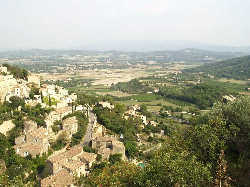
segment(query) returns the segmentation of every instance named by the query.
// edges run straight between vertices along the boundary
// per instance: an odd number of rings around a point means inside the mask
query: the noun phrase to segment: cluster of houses
[[[77,96],[75,93],[69,94],[67,89],[64,88],[53,84],[52,85],[44,84],[43,84],[40,89],[40,90],[42,97],[53,100],[54,102],[51,104],[53,108],[58,108],[65,107],[72,103],[72,102],[76,101],[77,97]]]
[[[40,78],[34,75],[30,75],[28,76],[28,80],[18,79],[14,78],[14,76],[7,71],[7,67],[1,66],[0,67],[0,102],[9,101],[9,99],[13,96],[17,96],[23,98],[29,98],[29,96],[30,90],[31,90],[29,85],[34,84],[35,84],[38,86],[40,86]]]
[[[46,129],[42,127],[38,127],[37,124],[33,121],[28,120],[30,121],[24,121],[24,131],[23,135],[19,136],[20,137],[15,138],[15,144],[14,148],[17,154],[18,154],[23,157],[25,157],[29,155],[32,157],[36,157],[37,155],[41,156],[43,154],[48,152],[50,144],[49,145],[48,133],[47,129]]]
[[[49,171],[52,175],[48,177],[41,180],[41,186],[43,187],[64,186],[68,186],[74,183],[74,177],[86,176],[89,172],[89,170],[94,162],[96,161],[97,155],[98,154],[85,152],[84,153],[82,145],[77,145],[73,147],[72,147],[68,150],[53,155],[49,157],[47,161],[47,165],[49,169]]]
[[[47,153],[50,148],[50,142],[54,142],[62,133],[67,139],[71,139],[72,135],[78,131],[78,121],[75,116],[64,118],[74,111],[81,111],[88,114],[90,106],[84,106],[80,105],[72,107],[72,103],[77,100],[77,94],[69,94],[67,89],[54,85],[40,85],[39,77],[30,76],[29,80],[17,80],[10,75],[5,67],[0,66],[0,94],[1,101],[7,101],[12,96],[16,96],[24,98],[26,105],[33,105],[40,103],[42,107],[50,107],[54,109],[45,117],[45,126],[39,127],[36,122],[24,118],[24,129],[20,136],[15,139],[15,144],[14,148],[17,154],[23,157],[31,156],[32,157],[40,156]],[[121,154],[122,159],[126,159],[125,152],[125,145],[114,137],[105,135],[106,129],[95,121],[91,133],[91,141],[89,142],[89,146],[96,150],[97,154],[84,152],[83,148],[80,144],[70,148],[66,147],[59,151],[59,153],[55,153],[48,158],[47,163],[51,175],[41,181],[41,186],[65,186],[73,184],[74,176],[87,175],[91,166],[96,160],[98,153],[102,159],[109,159],[110,155],[117,154]],[[16,125],[10,120],[8,121],[4,121],[0,126],[0,133],[7,135],[9,131],[13,129]],[[31,89],[34,85],[39,89],[40,95],[35,95],[31,98],[29,97]],[[115,107],[107,102],[101,102],[98,104],[111,110]],[[58,120],[61,122],[60,129],[56,131],[52,128]],[[53,104],[44,102],[42,98],[48,98],[54,101]]]
[[[153,121],[148,121],[145,115],[143,115],[139,112],[138,111],[140,110],[140,106],[138,105],[133,105],[131,106],[130,106],[128,110],[123,114],[124,119],[126,119],[126,121],[129,117],[136,118],[140,118],[142,122],[143,126],[141,127],[143,128],[147,125],[157,126],[158,124],[157,122]]]

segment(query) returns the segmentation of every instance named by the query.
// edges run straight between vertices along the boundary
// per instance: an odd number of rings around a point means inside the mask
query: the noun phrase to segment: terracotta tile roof
[[[69,160],[62,165],[71,171],[74,171],[81,167],[81,166],[85,166],[83,162],[76,160]]]
[[[42,151],[42,147],[36,144],[30,143],[26,143],[21,145],[16,145],[15,144],[14,149],[20,149],[18,150],[22,153],[27,152],[31,155],[33,156],[40,155],[40,154]]]
[[[83,151],[83,147],[81,145],[77,145],[75,146],[70,148],[70,150],[63,152],[57,155],[52,156],[48,158],[52,163],[54,162],[58,162],[63,160],[66,159],[71,159],[72,157],[80,155]]]
[[[41,138],[46,138],[48,135],[47,129],[46,129],[42,127],[41,127],[37,129],[35,129],[27,133],[27,135],[30,135],[34,137]]]
[[[74,177],[65,169],[60,170],[57,174],[53,175],[41,180],[41,187],[63,187],[71,185],[74,183]]]
[[[72,110],[72,108],[67,106],[66,107],[62,107],[55,110],[55,112],[59,114],[63,114],[67,112],[71,112]]]
[[[96,140],[96,141],[101,142],[114,141],[115,139],[111,137],[105,136],[99,136],[101,137],[97,137]]]
[[[36,122],[29,120],[27,121],[25,121],[24,124],[24,129],[27,131],[33,130],[38,127],[37,126]]]
[[[93,162],[96,160],[97,154],[93,153],[83,152],[79,157],[81,160],[88,163]]]

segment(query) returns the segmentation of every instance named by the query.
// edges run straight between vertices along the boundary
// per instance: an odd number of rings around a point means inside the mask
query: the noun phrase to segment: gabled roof
[[[74,177],[65,169],[60,170],[57,174],[53,175],[41,180],[41,187],[64,187],[70,185],[74,183]]]
[[[97,155],[94,153],[83,152],[79,157],[82,161],[84,161],[88,163],[94,162],[96,159]]]

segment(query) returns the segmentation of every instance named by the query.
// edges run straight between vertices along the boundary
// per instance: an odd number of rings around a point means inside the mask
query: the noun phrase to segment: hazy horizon
[[[0,36],[0,50],[37,48],[42,49],[68,49],[72,48],[87,49],[125,49],[129,48],[133,49],[133,41],[138,42],[138,49],[149,50],[154,47],[156,49],[173,47],[173,49],[188,46],[192,47],[201,45],[214,46],[250,46],[250,24],[248,20],[250,13],[247,8],[250,7],[250,1],[222,0],[218,1],[214,0],[204,0],[200,1],[194,0],[133,0],[87,0],[83,1],[79,0],[38,0],[34,1],[30,0],[0,0],[0,19],[1,23]]]

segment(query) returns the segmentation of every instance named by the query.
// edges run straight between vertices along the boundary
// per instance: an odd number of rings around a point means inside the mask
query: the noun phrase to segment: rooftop
[[[41,187],[64,187],[70,185],[74,183],[74,177],[71,175],[70,174],[66,169],[63,169],[57,173],[54,175],[53,175],[41,180]]]

